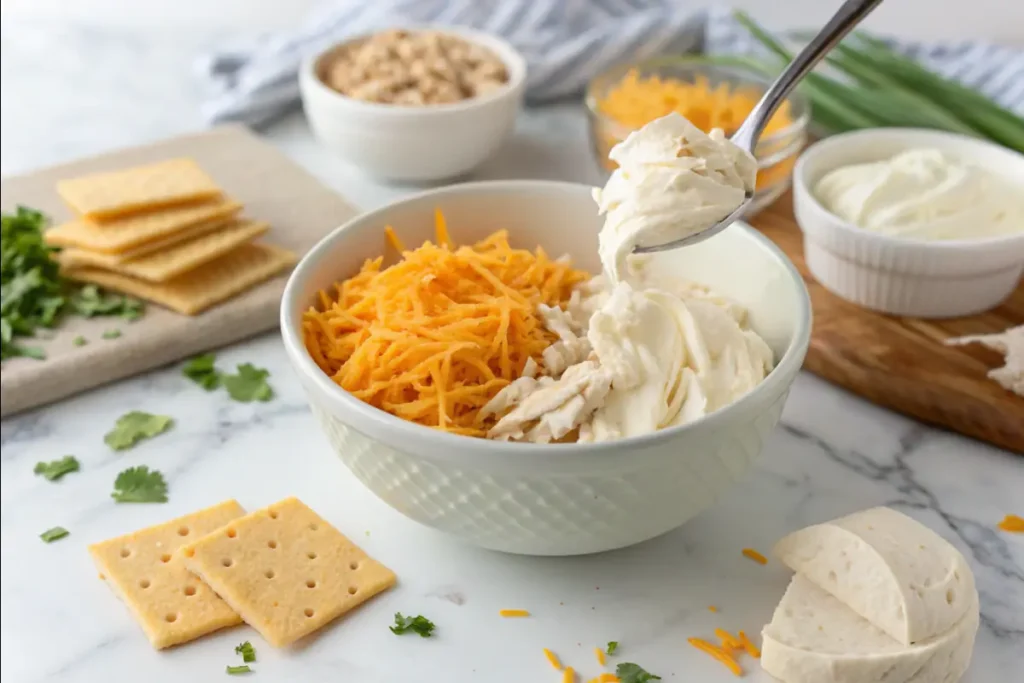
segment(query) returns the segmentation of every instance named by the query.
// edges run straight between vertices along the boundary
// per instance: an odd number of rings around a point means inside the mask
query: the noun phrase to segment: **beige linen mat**
[[[49,339],[41,337],[30,341],[46,350],[46,360],[17,357],[3,361],[0,377],[0,417],[47,403],[272,329],[277,325],[280,300],[287,277],[287,272],[197,316],[183,316],[153,304],[147,304],[145,316],[131,323],[116,317],[83,318],[69,313]],[[1,180],[0,205],[5,212],[13,211],[19,204],[44,211],[55,225],[74,217],[57,192],[57,181],[95,172],[110,171],[182,157],[194,159],[231,198],[244,204],[243,216],[271,225],[262,241],[292,250],[300,257],[321,238],[356,213],[344,200],[278,151],[242,126],[230,125],[149,145],[122,150]],[[102,339],[103,331],[113,328],[120,330],[120,338]],[[90,340],[86,346],[74,346],[73,339],[80,335]]]

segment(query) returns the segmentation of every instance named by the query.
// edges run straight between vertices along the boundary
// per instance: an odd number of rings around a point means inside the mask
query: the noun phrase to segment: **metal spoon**
[[[752,154],[759,139],[770,118],[793,89],[835,45],[880,4],[883,0],[846,0],[836,13],[822,29],[793,60],[772,84],[741,125],[730,138],[733,143]],[[637,246],[633,253],[653,253],[691,245],[704,240],[717,234],[741,217],[753,199],[754,191],[748,191],[739,207],[717,223],[701,231],[661,245]]]

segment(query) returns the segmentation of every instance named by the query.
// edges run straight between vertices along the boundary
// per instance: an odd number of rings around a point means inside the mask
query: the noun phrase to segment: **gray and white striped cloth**
[[[688,10],[676,0],[327,0],[293,34],[265,36],[248,44],[225,48],[203,58],[199,67],[214,92],[204,106],[204,115],[210,122],[241,121],[256,125],[269,122],[293,108],[299,101],[297,74],[302,59],[348,37],[397,25],[461,25],[501,35],[522,52],[528,63],[527,98],[536,103],[580,93],[589,79],[615,64],[655,55],[705,51],[711,54],[751,54],[760,51],[756,41],[724,9]],[[1024,51],[983,43],[927,44],[894,41],[893,46],[935,70],[983,92],[1011,110],[1024,116]]]

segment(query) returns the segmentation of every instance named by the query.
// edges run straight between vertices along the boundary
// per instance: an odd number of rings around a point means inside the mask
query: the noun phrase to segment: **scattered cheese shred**
[[[768,562],[767,558],[757,551],[751,548],[744,548],[742,551],[743,556],[764,566]]]
[[[558,670],[562,670],[562,665],[558,657],[550,650],[544,647],[543,653],[547,660],[554,668]]]
[[[530,616],[530,612],[526,610],[520,609],[503,609],[499,611],[499,615],[506,618],[519,618],[526,617]]]
[[[575,671],[572,666],[565,668],[562,679],[562,683],[576,683],[577,678],[576,677]]]
[[[335,293],[320,292],[318,306],[310,308],[303,317],[304,343],[313,360],[334,382],[359,399],[406,420],[458,434],[484,437],[491,424],[478,420],[479,410],[503,388],[520,376],[528,359],[541,360],[543,351],[558,338],[544,326],[536,311],[539,304],[558,306],[568,301],[574,287],[588,276],[563,261],[550,259],[539,246],[534,252],[510,247],[507,232],[501,230],[473,246],[452,247],[443,214],[436,212],[437,245],[427,242],[416,250],[406,251],[392,229],[384,229],[389,243],[403,254],[400,262],[382,269],[383,257],[366,261],[358,274],[335,286]]]
[[[403,253],[405,250],[404,244],[395,232],[391,225],[387,225],[385,228],[385,235],[387,243],[399,253]]]
[[[598,683],[620,683],[620,680],[618,676],[612,673],[601,673],[597,679]]]
[[[1024,518],[1014,514],[1009,514],[998,524],[998,528],[1004,531],[1012,533],[1024,533]]]
[[[691,637],[687,640],[690,645],[712,656],[728,668],[735,676],[743,676],[743,669],[730,654],[721,648],[700,638]]]
[[[714,613],[718,613],[719,611],[718,607],[714,605],[709,605],[707,609],[711,612]]]
[[[738,633],[738,638],[744,649],[751,657],[758,659],[761,657],[761,653],[758,647],[755,646],[745,633],[741,629]]]
[[[606,656],[604,650],[599,647],[595,647],[595,655],[598,662],[601,667],[606,666]]]
[[[735,652],[743,649],[742,643],[738,639],[728,632],[718,627],[714,632],[717,637],[722,641],[722,649],[726,652],[731,655]]]

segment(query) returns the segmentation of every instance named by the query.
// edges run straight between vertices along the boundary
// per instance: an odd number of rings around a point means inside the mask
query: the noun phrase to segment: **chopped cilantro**
[[[250,673],[253,671],[248,665],[243,665],[233,666],[227,665],[226,670],[227,674],[232,675]]]
[[[79,335],[74,338],[72,342],[74,346],[80,347],[86,345],[88,342],[84,336]]]
[[[115,328],[106,330],[102,334],[102,339],[114,339],[119,338],[122,334],[120,330]]]
[[[79,471],[80,465],[76,458],[71,454],[60,459],[49,462],[38,462],[33,469],[34,473],[44,476],[47,480],[52,481],[58,480],[67,473]]]
[[[619,644],[617,641],[611,641],[607,643],[606,653],[609,655],[614,655],[618,648]]]
[[[662,680],[660,676],[655,675],[648,672],[638,665],[633,663],[621,663],[616,668],[616,676],[620,679],[620,683],[648,683],[655,680]]]
[[[221,380],[221,374],[214,366],[215,358],[215,354],[211,353],[207,353],[193,358],[187,363],[183,369],[183,374],[208,391],[215,389],[220,386]]]
[[[246,641],[235,647],[235,653],[241,655],[245,663],[249,663],[255,661],[256,657],[254,648],[250,641]]]
[[[395,613],[395,625],[390,627],[391,632],[397,635],[401,635],[410,632],[418,633],[423,638],[431,637],[436,625],[428,619],[421,615],[414,617],[406,617],[399,613]]]
[[[49,543],[63,538],[69,535],[68,531],[62,527],[58,526],[50,529],[40,534],[40,538],[45,542]]]
[[[114,491],[110,496],[120,503],[144,503],[167,502],[167,484],[162,474],[158,471],[151,471],[147,466],[140,466],[127,469],[118,474],[114,484]]]
[[[267,370],[257,368],[250,363],[245,363],[237,366],[238,373],[234,375],[223,375],[221,380],[232,399],[242,402],[261,401],[269,401],[273,396],[273,390],[265,379],[271,374]]]
[[[104,436],[105,443],[115,450],[124,450],[132,447],[140,440],[153,437],[169,429],[173,423],[173,419],[169,416],[155,415],[139,411],[132,411],[118,418],[114,428]]]
[[[83,286],[71,296],[69,303],[73,311],[79,315],[89,318],[104,315],[116,315],[128,320],[134,320],[141,316],[143,311],[143,305],[141,301],[135,298],[118,294],[105,292],[95,285],[88,284]]]

